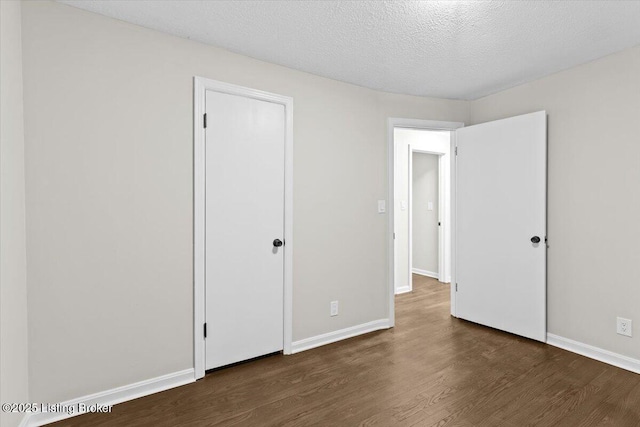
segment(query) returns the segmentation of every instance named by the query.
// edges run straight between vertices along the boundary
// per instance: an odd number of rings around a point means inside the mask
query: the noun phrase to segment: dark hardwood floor
[[[112,414],[87,414],[59,422],[56,426],[415,426],[640,426],[640,376],[560,349],[453,318],[449,314],[449,286],[423,276],[414,276],[414,292],[396,297],[396,328],[372,333],[290,356],[277,355],[211,373],[198,382],[114,406]]]

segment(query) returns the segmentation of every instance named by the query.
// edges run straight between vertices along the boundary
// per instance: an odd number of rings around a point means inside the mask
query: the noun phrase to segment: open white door
[[[456,304],[458,317],[474,322],[540,341],[546,341],[546,113],[543,111],[457,129],[456,186]]]

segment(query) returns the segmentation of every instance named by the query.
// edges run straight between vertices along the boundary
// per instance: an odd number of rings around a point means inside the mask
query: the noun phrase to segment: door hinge
[[[456,283],[455,286],[455,290],[457,293],[458,289],[458,283]]]
[[[457,157],[458,153],[458,148],[456,145],[455,150],[455,154]]]
[[[207,323],[204,323],[203,328],[204,334],[204,338],[207,338]]]
[[[393,236],[394,241],[396,239],[396,235],[394,231]]]
[[[207,128],[207,116],[206,112],[203,116],[203,127],[206,128]]]

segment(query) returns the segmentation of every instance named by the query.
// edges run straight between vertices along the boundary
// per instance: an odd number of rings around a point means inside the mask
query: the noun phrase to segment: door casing
[[[194,80],[194,116],[193,121],[194,147],[194,231],[194,326],[193,330],[194,348],[194,376],[196,380],[205,376],[205,340],[204,335],[205,309],[205,178],[206,171],[204,114],[206,91],[215,91],[280,104],[285,107],[285,138],[284,233],[284,269],[283,320],[284,354],[291,354],[292,333],[293,253],[294,242],[293,235],[293,99],[289,97],[231,84],[196,76]]]

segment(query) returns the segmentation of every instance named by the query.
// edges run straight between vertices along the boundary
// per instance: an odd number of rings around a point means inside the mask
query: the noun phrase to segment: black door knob
[[[530,239],[532,243],[536,243],[536,244],[540,242],[541,241],[540,237],[536,236],[534,236]]]
[[[283,246],[284,243],[280,240],[279,239],[275,239],[273,242],[273,246],[275,247],[279,247]]]

